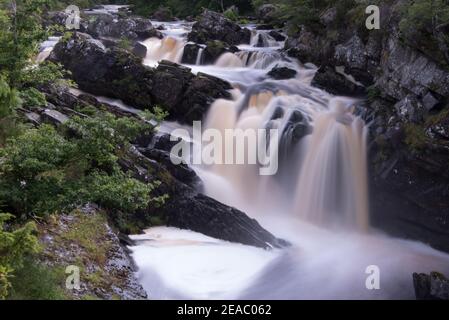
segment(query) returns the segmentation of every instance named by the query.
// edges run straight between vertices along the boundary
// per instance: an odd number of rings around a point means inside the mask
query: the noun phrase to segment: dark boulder
[[[184,163],[176,164],[172,163],[171,157],[177,158],[176,156],[170,155],[170,151],[165,151],[150,147],[151,148],[143,148],[139,150],[142,154],[150,159],[154,160],[163,165],[173,176],[175,178],[183,183],[196,189],[197,190],[202,190],[202,182],[197,175],[194,170]]]
[[[162,36],[160,32],[153,27],[150,20],[138,17],[132,17],[118,18],[110,14],[103,14],[91,15],[85,32],[96,38],[112,38],[119,39],[126,38],[132,40],[141,39],[141,40],[153,37],[161,38]]]
[[[312,81],[312,86],[314,86],[327,91],[332,94],[339,95],[356,96],[365,95],[365,88],[351,80],[346,76],[342,74],[337,72],[333,67],[328,66],[324,66],[319,68],[314,77]]]
[[[222,41],[216,40],[212,40],[214,41],[207,41],[205,49],[203,53],[203,63],[206,64],[214,64],[219,57],[223,54],[227,52],[235,53],[236,52],[240,50],[238,48],[234,46],[230,46],[226,43]]]
[[[260,226],[258,222],[254,219],[249,218],[246,214],[234,208],[225,205],[215,200],[200,193],[198,193],[187,197],[183,196],[176,198],[167,205],[167,225],[199,232],[223,240],[245,244],[263,248],[280,248],[289,245],[285,241],[278,239]]]
[[[193,120],[200,120],[203,118],[212,102],[219,98],[226,99],[230,99],[231,95],[228,90],[232,88],[228,82],[210,75],[202,73],[198,73],[197,76],[192,79],[183,94],[182,99],[176,106],[169,111],[175,119],[180,119],[184,122],[191,124]]]
[[[277,41],[282,41],[286,40],[286,36],[285,36],[279,32],[274,30],[271,30],[268,34],[274,39]]]
[[[198,54],[199,51],[202,47],[196,44],[190,43],[189,43],[184,46],[183,56],[181,62],[181,63],[186,64],[195,65],[197,60]]]
[[[247,28],[242,28],[237,24],[226,18],[221,14],[208,10],[204,10],[204,11],[197,21],[193,26],[191,31],[188,36],[188,40],[193,42],[205,44],[211,40],[219,40],[225,42],[230,45],[248,44],[250,41],[251,33]]]
[[[141,58],[145,58],[145,57],[147,53],[147,47],[139,42],[136,42],[132,50],[132,53],[138,57]]]
[[[195,75],[191,73],[190,69],[168,61],[161,61],[156,69],[142,65],[141,60],[125,51],[118,48],[106,49],[102,43],[86,34],[76,33],[69,39],[59,42],[55,47],[49,59],[61,63],[66,69],[71,71],[73,79],[77,82],[81,90],[97,95],[120,99],[125,103],[136,108],[144,109],[156,104],[163,106],[169,113],[170,119],[186,123],[196,120],[201,120],[211,103],[218,98],[230,98],[230,94],[227,90],[231,89],[230,84],[218,78],[202,74]]]
[[[275,28],[272,24],[260,24],[256,26],[256,30],[271,30]]]
[[[158,194],[168,194],[169,198],[162,208],[151,208],[146,212],[139,216],[134,217],[134,219],[145,219],[156,214],[162,216],[167,225],[199,232],[209,236],[228,241],[264,248],[278,248],[289,245],[286,241],[277,238],[260,226],[258,222],[237,209],[232,208],[200,193],[194,188],[176,178],[173,171],[174,165],[160,163],[144,156],[136,149],[132,149],[127,159],[122,159],[121,164],[123,169],[133,174],[137,178],[143,181],[150,181],[159,180],[161,183],[157,190]]]
[[[268,77],[278,80],[294,78],[296,76],[297,72],[298,71],[285,67],[279,67],[277,66],[267,73]]]
[[[413,281],[415,290],[416,300],[449,300],[449,280],[443,275],[437,272],[431,272],[430,275],[422,273],[413,273]]]

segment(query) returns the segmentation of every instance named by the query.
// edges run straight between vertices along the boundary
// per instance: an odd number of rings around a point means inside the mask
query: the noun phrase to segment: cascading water
[[[181,61],[183,53],[185,42],[177,38],[173,37],[166,37],[162,39],[154,38],[150,38],[142,43],[147,47],[147,53],[145,58],[144,63],[148,65],[152,65],[157,64],[158,61],[163,60],[168,60],[177,63]]]
[[[367,129],[365,123],[355,113],[359,100],[333,96],[309,85],[317,68],[311,65],[303,65],[277,51],[283,45],[262,32],[253,30],[252,44],[239,46],[240,52],[223,54],[212,66],[201,66],[201,49],[191,71],[208,73],[228,81],[234,86],[231,100],[217,100],[211,106],[203,124],[203,130],[212,128],[224,133],[226,129],[277,129],[280,134],[276,137],[267,137],[270,145],[275,144],[279,163],[277,174],[270,176],[259,175],[260,164],[221,164],[192,166],[203,181],[206,194],[226,204],[237,207],[256,219],[268,230],[292,243],[292,247],[281,250],[266,251],[216,240],[200,235],[169,228],[150,229],[146,235],[136,236],[142,243],[132,249],[142,282],[153,298],[305,298],[413,298],[412,272],[449,271],[449,256],[418,243],[390,238],[369,228],[366,149]],[[148,53],[144,63],[151,65],[164,58],[179,63],[190,25],[179,22],[166,25],[165,38],[147,40]],[[366,290],[366,267],[370,265],[378,266],[383,276],[380,290]],[[285,66],[296,71],[296,77],[288,80],[272,80],[266,74],[272,67]],[[230,151],[223,141],[214,141],[221,150],[222,158]],[[171,266],[185,265],[182,271]],[[246,143],[244,151],[252,152]],[[201,145],[201,141],[193,141],[194,145]]]

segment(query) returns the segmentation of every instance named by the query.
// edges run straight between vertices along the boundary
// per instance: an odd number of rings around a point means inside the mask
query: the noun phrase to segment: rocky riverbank
[[[370,131],[370,148],[369,152],[370,170],[371,221],[373,225],[394,235],[422,241],[442,250],[449,251],[449,203],[448,199],[449,185],[447,165],[448,145],[447,125],[448,117],[449,74],[447,52],[443,47],[433,46],[434,51],[426,50],[422,38],[411,39],[401,32],[399,24],[403,10],[403,1],[394,1],[381,5],[381,29],[370,31],[363,27],[364,17],[355,19],[349,24],[339,24],[336,6],[321,12],[319,28],[312,28],[306,25],[300,26],[300,31],[287,40],[284,51],[303,62],[313,62],[320,67],[312,83],[316,86],[337,94],[367,97],[365,107],[360,111],[369,125]]]

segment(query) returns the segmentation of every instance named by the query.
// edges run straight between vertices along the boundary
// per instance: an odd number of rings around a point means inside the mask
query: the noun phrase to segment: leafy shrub
[[[36,89],[32,87],[27,89],[20,91],[20,97],[24,106],[29,108],[42,107],[46,106],[47,102],[46,101],[45,95]]]
[[[238,11],[236,8],[237,7],[230,7],[224,12],[224,16],[230,20],[234,21],[238,21],[239,20],[239,16]]]
[[[13,217],[11,214],[0,213],[0,299],[5,299],[11,287],[11,278],[14,272],[15,271],[22,268],[26,256],[37,252],[39,248],[37,238],[32,234],[36,230],[34,222],[29,222],[22,227],[12,231],[5,231],[5,223]]]
[[[7,138],[15,135],[20,131],[20,127],[16,125],[15,112],[16,109],[21,103],[18,92],[10,87],[3,77],[0,77],[0,147],[4,145]]]
[[[67,123],[67,137],[62,136],[51,126],[43,125],[37,129],[28,129],[23,135],[10,139],[5,148],[0,150],[0,157],[4,158],[0,165],[0,197],[18,215],[44,215],[69,210],[89,202],[96,202],[105,207],[130,211],[146,208],[151,200],[158,202],[159,198],[153,199],[149,195],[156,185],[142,183],[122,173],[117,162],[120,157],[124,155],[129,147],[129,142],[144,132],[148,132],[152,127],[144,122],[129,118],[117,118],[109,113],[102,117],[81,119],[75,118]]]
[[[64,270],[50,267],[40,263],[36,259],[31,258],[24,259],[23,267],[17,270],[11,280],[11,288],[7,299],[12,300],[62,300],[67,299],[63,286],[65,278]]]

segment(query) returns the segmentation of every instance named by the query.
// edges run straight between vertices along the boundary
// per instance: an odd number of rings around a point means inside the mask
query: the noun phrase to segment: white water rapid
[[[254,26],[247,26],[254,32],[250,45],[240,45],[238,53],[225,53],[212,65],[202,65],[202,48],[191,71],[207,73],[229,81],[235,87],[232,91],[233,100],[218,100],[213,103],[203,122],[203,129],[212,128],[222,131],[228,129],[278,129],[281,134],[278,140],[269,143],[276,143],[280,164],[275,176],[260,176],[258,164],[193,166],[204,183],[206,194],[224,203],[238,208],[257,220],[268,230],[278,237],[288,240],[293,246],[283,249],[265,250],[218,240],[190,231],[161,227],[148,229],[146,234],[132,237],[138,242],[132,249],[140,281],[153,299],[185,298],[190,299],[244,298],[265,299],[383,299],[414,298],[412,273],[436,270],[447,274],[449,270],[449,256],[420,243],[389,237],[369,227],[367,176],[367,126],[357,114],[358,99],[334,96],[309,85],[317,67],[285,57],[279,50],[284,44],[273,39],[265,32],[256,31]],[[164,40],[153,38],[142,42],[149,48],[144,63],[154,67],[162,58],[180,63],[191,24],[182,22],[170,23],[155,22],[164,25]],[[367,266],[377,266],[380,271],[380,290],[368,290],[366,286]],[[286,80],[272,80],[266,74],[274,67],[287,67],[296,71],[296,77]],[[165,123],[163,129],[178,127],[173,123]]]

